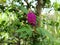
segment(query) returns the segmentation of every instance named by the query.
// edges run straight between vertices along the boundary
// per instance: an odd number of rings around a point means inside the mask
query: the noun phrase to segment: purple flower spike
[[[29,11],[28,15],[27,13],[27,17],[28,23],[32,25],[33,26],[37,25],[36,24],[36,16],[32,11]]]

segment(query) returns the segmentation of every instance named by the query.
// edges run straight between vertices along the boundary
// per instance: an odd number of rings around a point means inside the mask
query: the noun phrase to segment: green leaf
[[[27,36],[26,37],[27,33],[23,34],[25,33],[20,33],[22,34],[18,37],[22,38],[26,38]]]
[[[55,42],[60,44],[60,39],[56,39],[58,40],[55,40]]]
[[[26,37],[28,35],[30,38],[32,35],[32,28],[28,25],[27,25],[23,27],[16,31],[16,32],[21,33],[20,37]]]
[[[23,12],[27,14],[28,12],[28,10],[22,6],[20,8]]]
[[[46,30],[42,28],[37,28],[37,31],[40,33],[38,34],[42,33],[40,34],[47,36],[52,40],[50,41],[54,41],[55,38]]]
[[[19,32],[26,31],[26,27],[24,27],[19,29],[15,32]]]
[[[26,25],[27,30],[26,31],[29,36],[33,35],[32,34],[32,28],[28,25]]]

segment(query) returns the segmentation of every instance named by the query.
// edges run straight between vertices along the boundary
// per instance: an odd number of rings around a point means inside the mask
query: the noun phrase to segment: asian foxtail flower
[[[27,17],[28,23],[32,25],[32,26],[36,26],[36,16],[32,11],[28,11],[30,12],[27,14]]]

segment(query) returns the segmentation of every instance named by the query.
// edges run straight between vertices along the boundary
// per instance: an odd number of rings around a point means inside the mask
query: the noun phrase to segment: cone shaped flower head
[[[32,26],[36,26],[36,16],[32,11],[28,11],[30,12],[27,14],[27,17],[28,23],[32,25]]]

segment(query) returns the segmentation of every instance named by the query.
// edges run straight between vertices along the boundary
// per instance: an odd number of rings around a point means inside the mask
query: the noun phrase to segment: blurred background
[[[0,0],[0,45],[60,45],[60,0]],[[32,25],[29,24],[26,18],[29,11],[29,9],[33,11],[35,13],[36,17],[36,23],[37,23],[35,27],[36,31],[36,33],[33,32],[34,29]]]

